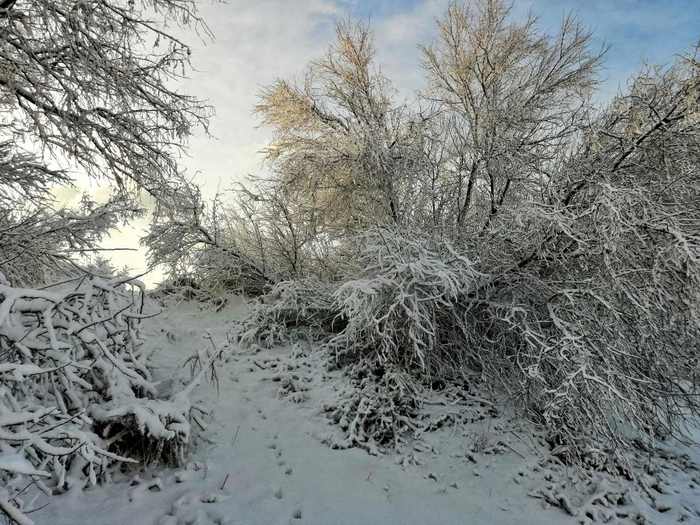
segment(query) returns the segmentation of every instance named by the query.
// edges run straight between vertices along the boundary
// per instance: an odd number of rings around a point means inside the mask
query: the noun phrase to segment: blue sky
[[[608,88],[613,88],[616,83],[624,83],[645,61],[654,64],[666,64],[673,60],[675,55],[690,51],[700,41],[700,2],[696,0],[593,0],[586,1],[567,0],[534,0],[531,7],[540,17],[544,28],[556,28],[564,13],[573,12],[591,30],[598,45],[608,44],[609,50],[605,58],[604,74],[608,79]]]
[[[611,93],[640,67],[645,61],[656,64],[668,63],[678,53],[687,51],[700,41],[700,0],[515,0],[513,6],[514,17],[524,16],[529,10],[539,18],[541,28],[549,32],[556,31],[564,14],[573,13],[593,32],[596,45],[601,46],[607,44],[610,48],[606,57],[604,75],[606,80],[605,91]],[[392,18],[404,16],[424,10],[427,4],[436,4],[444,8],[446,1],[420,0],[338,0],[338,5],[353,16],[368,20],[376,24]]]

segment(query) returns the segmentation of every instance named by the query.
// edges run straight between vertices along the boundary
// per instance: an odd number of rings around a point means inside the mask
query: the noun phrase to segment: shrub
[[[333,294],[334,303],[347,321],[347,326],[328,343],[337,352],[373,356],[381,363],[390,363],[401,368],[443,377],[457,374],[468,358],[479,359],[464,345],[466,313],[461,302],[463,297],[488,277],[478,271],[476,263],[459,254],[447,243],[440,243],[424,239],[419,235],[406,235],[387,230],[372,230],[360,237],[359,274],[341,284]]]
[[[237,325],[237,334],[242,344],[246,345],[261,344],[267,348],[286,343],[301,335],[305,337],[321,338],[342,326],[344,322],[334,304],[332,295],[333,285],[313,279],[295,281],[283,281],[275,285],[268,294],[261,297],[244,320]]]
[[[46,494],[58,493],[84,483],[92,485],[110,478],[109,466],[116,462],[134,463],[141,459],[177,462],[183,459],[190,437],[188,390],[161,398],[143,360],[139,326],[142,320],[152,315],[144,311],[144,295],[141,283],[133,280],[108,280],[85,275],[39,289],[15,288],[0,279],[0,481],[7,494],[0,494],[1,509],[14,519],[22,514],[21,489],[29,475]]]

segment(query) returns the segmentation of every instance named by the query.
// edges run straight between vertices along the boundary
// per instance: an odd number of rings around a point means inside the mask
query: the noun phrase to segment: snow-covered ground
[[[357,524],[558,524],[597,521],[615,523],[700,523],[700,452],[697,447],[676,447],[667,460],[650,460],[638,484],[600,475],[582,481],[576,470],[565,467],[549,455],[536,431],[475,398],[470,403],[454,404],[438,397],[428,405],[433,417],[442,414],[445,425],[393,453],[374,456],[360,449],[335,450],[328,445],[338,438],[339,429],[328,420],[327,410],[349,385],[341,372],[326,372],[322,356],[311,348],[298,345],[270,350],[244,350],[236,347],[227,362],[218,368],[218,382],[201,386],[196,399],[210,414],[199,417],[204,428],[199,434],[188,466],[177,469],[147,468],[141,472],[128,472],[114,484],[52,498],[48,506],[31,515],[36,523],[49,525],[110,524],[352,525]],[[208,333],[217,345],[224,345],[232,321],[247,311],[243,300],[233,300],[223,311],[200,310],[196,303],[185,303],[169,308],[146,329],[152,365],[164,388],[190,377],[185,360],[204,344]]]

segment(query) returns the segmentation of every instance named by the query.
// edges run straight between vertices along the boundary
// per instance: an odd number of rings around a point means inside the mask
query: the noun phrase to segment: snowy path
[[[139,475],[143,482],[132,485],[126,480],[105,488],[53,498],[49,506],[33,516],[38,524],[65,525],[89,524],[172,525],[197,524],[265,525],[444,524],[551,524],[574,523],[574,519],[559,509],[543,509],[544,501],[528,496],[533,484],[541,483],[541,472],[537,474],[537,448],[515,432],[498,454],[480,454],[474,463],[465,456],[466,444],[480,437],[478,428],[487,446],[492,423],[487,421],[465,431],[453,428],[431,434],[426,444],[409,451],[418,464],[399,465],[408,454],[374,457],[359,449],[333,450],[322,441],[337,430],[329,424],[320,407],[332,397],[342,378],[330,381],[312,353],[305,359],[291,359],[292,348],[256,353],[237,352],[220,370],[218,395],[212,384],[201,387],[199,397],[213,413],[187,468],[179,470],[149,470]],[[217,313],[199,311],[195,305],[181,305],[160,318],[149,337],[155,349],[153,363],[162,378],[188,377],[182,362],[204,342],[201,334],[209,332],[217,343],[225,341],[229,321],[245,309],[241,303]],[[310,390],[284,396],[287,377],[297,385],[307,385]]]

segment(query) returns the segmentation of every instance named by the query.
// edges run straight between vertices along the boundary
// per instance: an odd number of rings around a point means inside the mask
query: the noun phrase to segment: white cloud
[[[214,191],[219,184],[226,185],[231,179],[238,179],[250,172],[259,172],[261,159],[257,152],[268,142],[269,132],[258,127],[259,122],[252,112],[260,89],[280,77],[287,78],[299,74],[306,63],[320,54],[326,47],[332,35],[334,17],[342,14],[333,2],[326,0],[315,0],[300,2],[278,0],[246,1],[203,4],[202,13],[215,36],[215,41],[193,44],[193,63],[196,69],[189,80],[183,82],[183,89],[208,100],[216,107],[216,114],[211,123],[211,130],[214,140],[200,135],[191,140],[190,157],[183,163],[189,170],[202,172],[197,179],[208,193]]]
[[[376,22],[372,27],[375,31],[379,62],[381,63],[383,71],[390,79],[401,95],[408,98],[416,91],[424,87],[422,64],[422,54],[418,46],[430,44],[436,35],[436,20],[442,17],[449,4],[448,0],[426,0],[408,11],[399,13]]]

